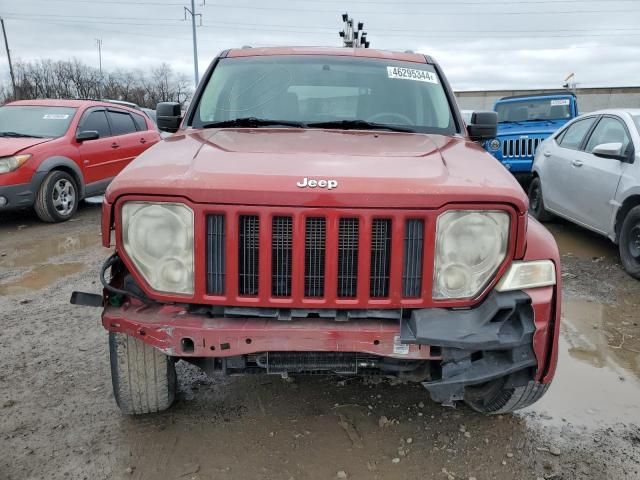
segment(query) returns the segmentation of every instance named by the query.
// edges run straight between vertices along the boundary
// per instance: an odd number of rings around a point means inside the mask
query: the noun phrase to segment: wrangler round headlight
[[[500,148],[501,144],[500,140],[496,139],[493,139],[488,142],[489,149],[496,151]]]
[[[433,297],[437,299],[455,299],[472,297],[479,293],[491,279],[505,258],[508,244],[510,216],[504,211],[451,210],[440,215],[437,221],[437,231],[434,273]]]
[[[138,270],[153,289],[161,292],[187,294],[193,293],[193,270],[194,228],[193,211],[184,204],[171,203],[128,202],[122,206],[122,233],[124,249]]]

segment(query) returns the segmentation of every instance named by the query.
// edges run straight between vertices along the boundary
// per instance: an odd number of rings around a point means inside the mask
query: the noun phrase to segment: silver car
[[[542,143],[536,154],[533,167],[534,177],[529,189],[530,213],[539,220],[545,221],[556,215],[608,237],[619,246],[620,257],[625,270],[631,275],[640,278],[640,109],[613,109],[594,112],[577,117]]]

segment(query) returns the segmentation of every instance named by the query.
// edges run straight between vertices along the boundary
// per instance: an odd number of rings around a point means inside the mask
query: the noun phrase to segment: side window
[[[108,110],[108,115],[113,135],[122,135],[131,133],[137,131],[133,120],[130,114],[124,111]]]
[[[595,118],[596,117],[590,117],[576,122],[569,126],[559,141],[559,145],[565,148],[578,150],[583,140],[585,135],[593,123]]]
[[[134,121],[137,130],[140,131],[144,131],[148,130],[147,124],[144,117],[143,116],[138,114],[132,113],[131,115]]]
[[[631,140],[630,139],[625,127],[621,121],[612,117],[603,117],[594,130],[586,146],[586,152],[591,153],[595,147],[601,144],[612,143],[621,143],[622,147],[621,151],[626,152]]]
[[[78,131],[97,131],[101,139],[102,138],[111,136],[111,132],[104,109],[96,111],[92,111],[82,119],[78,128]]]

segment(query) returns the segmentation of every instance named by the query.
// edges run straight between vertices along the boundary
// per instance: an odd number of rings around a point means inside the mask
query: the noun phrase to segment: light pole
[[[191,16],[192,30],[193,46],[194,68],[194,75],[196,88],[199,82],[198,59],[197,46],[196,23],[196,17],[199,17],[201,27],[202,23],[202,14],[196,13],[195,8],[195,0],[191,0],[191,9],[184,7],[185,21],[188,12]],[[205,0],[203,0],[203,7],[205,4]]]

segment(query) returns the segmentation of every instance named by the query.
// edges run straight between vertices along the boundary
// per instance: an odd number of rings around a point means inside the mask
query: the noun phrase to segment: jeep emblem
[[[295,183],[299,188],[303,188],[307,187],[312,188],[326,188],[329,190],[336,188],[338,184],[337,180],[331,179],[320,179],[318,180],[305,177],[302,181]]]

